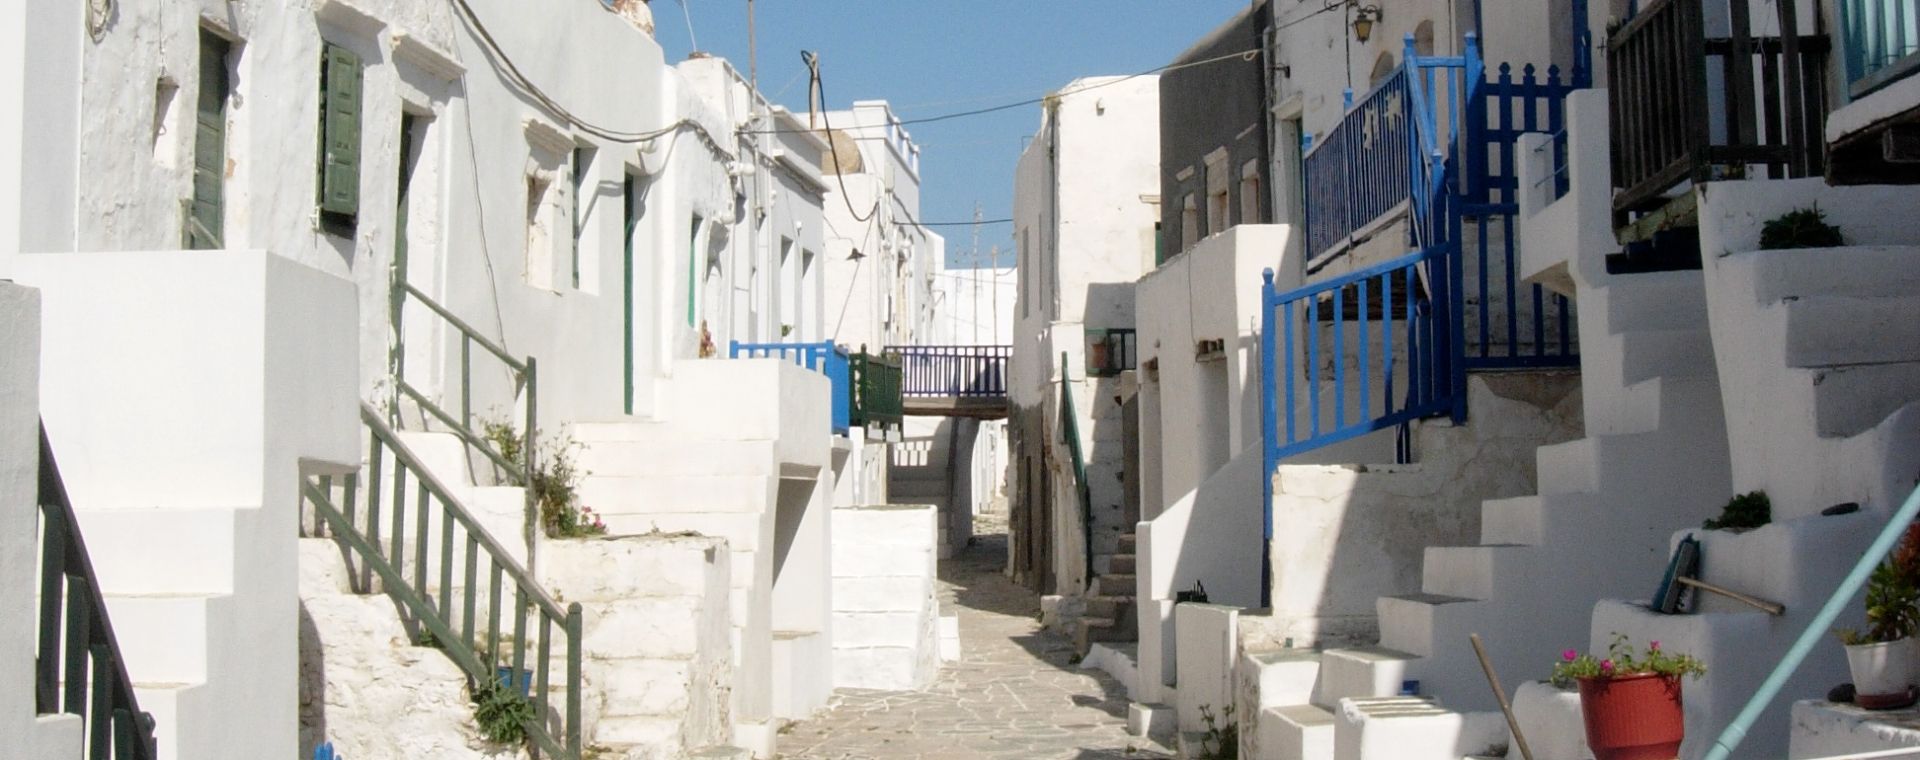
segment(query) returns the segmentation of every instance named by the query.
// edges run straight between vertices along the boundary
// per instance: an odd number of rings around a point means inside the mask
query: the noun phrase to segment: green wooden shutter
[[[363,67],[359,55],[328,42],[324,47],[321,83],[322,107],[321,119],[320,208],[322,212],[351,217],[357,215],[360,166],[361,102]]]
[[[230,47],[227,41],[202,29],[199,62],[199,86],[196,109],[192,179],[192,192],[184,222],[187,247],[193,249],[214,249],[223,246],[224,188],[226,161],[226,108],[229,91],[228,62]]]

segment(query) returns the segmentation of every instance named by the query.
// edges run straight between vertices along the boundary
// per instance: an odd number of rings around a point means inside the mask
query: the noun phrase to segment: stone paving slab
[[[924,692],[896,692],[854,689],[837,690],[830,708],[813,719],[790,726],[778,739],[780,757],[795,760],[974,760],[1000,758],[1011,760],[1138,760],[1172,757],[1164,748],[1126,733],[1127,702],[1123,687],[1100,670],[1081,670],[1069,662],[1073,654],[1070,641],[1039,629],[1037,598],[1004,577],[1005,535],[977,535],[975,544],[940,566],[942,614],[959,614],[962,661],[946,664],[936,682]]]

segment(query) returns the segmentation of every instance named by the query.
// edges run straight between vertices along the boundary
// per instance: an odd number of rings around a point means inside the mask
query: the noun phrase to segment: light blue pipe
[[[1721,733],[1705,755],[1703,760],[1726,760],[1744,739],[1749,729],[1783,688],[1788,679],[1796,672],[1812,649],[1825,635],[1853,596],[1861,590],[1875,566],[1890,553],[1906,527],[1920,512],[1920,488],[1916,488],[1889,521],[1875,541],[1861,557],[1851,571],[1736,717]]]

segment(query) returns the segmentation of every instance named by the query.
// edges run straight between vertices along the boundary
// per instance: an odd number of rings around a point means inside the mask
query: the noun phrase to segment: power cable
[[[837,152],[837,142],[833,138],[833,129],[826,111],[822,108],[821,117],[827,133],[826,138],[834,163],[834,175],[841,192],[843,202],[856,222],[867,222],[875,218],[880,207],[880,200],[876,197],[873,207],[863,215],[852,207],[849,191],[844,181],[843,164]],[[819,93],[820,100],[825,103],[824,87],[819,68],[819,58],[814,52],[802,50],[801,55],[810,75],[810,87]],[[742,133],[779,133],[810,132],[813,130],[780,130],[746,131]]]
[[[1262,51],[1258,47],[1197,61],[1164,65],[1136,73],[1052,93],[1043,96],[1000,105],[919,118],[901,120],[895,123],[900,126],[938,122],[986,114],[1043,103],[1051,99],[1112,86],[1141,77],[1205,65],[1237,58],[1249,62]],[[809,130],[774,129],[752,131],[761,134],[780,134],[813,131]],[[812,55],[803,51],[803,56]]]

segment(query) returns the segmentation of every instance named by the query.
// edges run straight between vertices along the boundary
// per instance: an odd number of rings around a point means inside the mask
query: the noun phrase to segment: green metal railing
[[[417,459],[375,410],[362,404],[361,416],[370,434],[369,474],[363,486],[358,473],[345,476],[337,488],[330,476],[303,481],[303,495],[314,511],[314,525],[301,524],[304,535],[332,538],[349,553],[349,573],[358,592],[370,592],[376,575],[383,589],[407,610],[416,636],[430,639],[468,674],[472,686],[501,679],[532,702],[535,716],[523,724],[535,754],[578,760],[582,749],[582,610],[577,602],[562,608]],[[564,703],[556,707],[552,701],[553,649],[557,643],[564,653]],[[503,592],[505,582],[511,582],[511,603]],[[502,625],[511,622],[511,634],[503,636]],[[390,501],[383,506],[383,491],[390,489]],[[365,512],[356,504],[364,496]],[[388,463],[394,471],[382,477]]]
[[[904,418],[903,383],[903,362],[898,354],[869,354],[864,346],[850,358],[851,381],[849,390],[853,395],[851,401],[851,425],[857,428],[872,425],[899,428]]]
[[[1090,589],[1094,579],[1093,564],[1093,521],[1091,496],[1070,382],[1068,353],[1062,351],[1060,370],[1060,429],[1069,451],[1076,495],[1080,505],[1084,552],[1086,565],[1085,579]]]
[[[1920,512],[1920,488],[1916,488],[1892,517],[1805,629],[1731,723],[1720,733],[1703,760],[1726,760],[1741,743],[1752,726],[1802,664],[1810,652],[1831,630],[1840,613],[1863,588],[1873,570],[1893,549],[1908,526]]]
[[[401,397],[410,400],[425,413],[438,421],[503,472],[511,483],[526,488],[524,539],[530,549],[539,517],[532,486],[537,454],[537,365],[533,356],[518,359],[410,283],[399,282],[392,307],[394,346],[390,361],[395,393],[391,420],[397,421]],[[460,333],[460,414],[456,417],[406,380],[404,362],[404,302],[409,295]],[[519,461],[512,461],[502,449],[483,434],[481,421],[476,418],[472,402],[473,348],[476,344],[503,364],[512,378],[514,392],[524,394],[526,401]]]
[[[42,520],[39,627],[35,674],[36,713],[43,715],[69,713],[84,717],[86,756],[92,760],[153,760],[157,757],[154,736],[155,721],[150,714],[141,711],[109,618],[108,611],[43,425],[40,431],[38,502]]]

